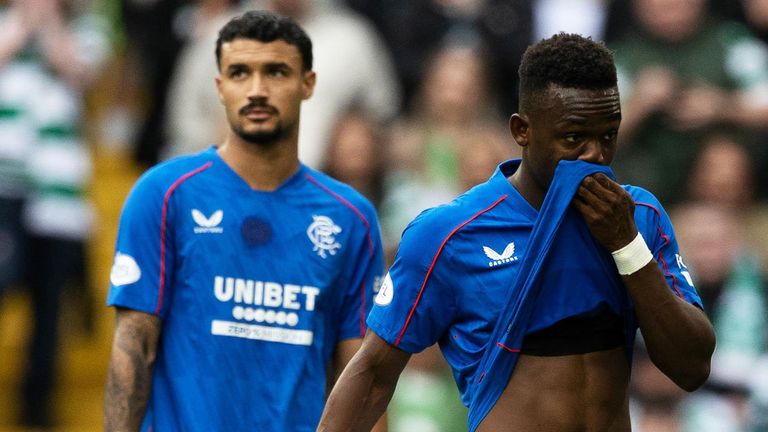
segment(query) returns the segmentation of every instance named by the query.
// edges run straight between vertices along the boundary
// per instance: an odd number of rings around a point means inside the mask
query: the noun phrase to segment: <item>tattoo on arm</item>
[[[151,378],[161,326],[160,318],[142,312],[118,309],[116,325],[105,393],[104,410],[104,419],[105,431],[137,431],[143,418],[151,389]]]

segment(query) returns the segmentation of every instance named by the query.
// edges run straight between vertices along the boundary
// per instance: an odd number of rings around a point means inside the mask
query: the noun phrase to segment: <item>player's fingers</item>
[[[603,201],[602,195],[604,191],[594,186],[594,180],[589,180],[585,179],[583,183],[578,187],[576,195],[585,201],[587,204],[594,205],[598,204]]]
[[[622,188],[619,184],[613,181],[602,173],[598,173],[595,177],[588,177],[583,180],[581,186],[585,187],[590,192],[598,199],[606,203],[609,207],[626,206],[626,203],[633,201],[628,192]]]
[[[589,223],[598,219],[599,219],[599,215],[594,206],[586,201],[580,196],[576,195],[572,201],[572,206],[581,214],[585,221]]]

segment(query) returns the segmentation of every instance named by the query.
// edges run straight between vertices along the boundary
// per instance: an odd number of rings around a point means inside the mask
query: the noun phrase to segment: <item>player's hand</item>
[[[608,178],[605,174],[599,173],[586,177],[581,183],[573,200],[572,204],[582,215],[590,231],[599,243],[611,252],[619,249],[630,243],[637,236],[637,230],[634,218],[634,202],[631,196],[620,185]]]

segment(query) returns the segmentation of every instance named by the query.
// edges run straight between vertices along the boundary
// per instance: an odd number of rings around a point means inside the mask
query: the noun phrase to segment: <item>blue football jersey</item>
[[[314,431],[323,408],[326,388],[326,372],[337,342],[365,335],[365,318],[384,270],[378,222],[372,205],[352,188],[304,165],[274,192],[253,191],[211,148],[197,155],[173,159],[154,168],[141,177],[127,198],[121,218],[107,304],[157,314],[162,320],[162,329],[152,381],[152,392],[142,430],[164,431]]]
[[[464,403],[469,407],[473,385],[482,373],[478,367],[519,271],[538,213],[506,179],[515,172],[521,161],[515,160],[502,163],[490,179],[447,204],[423,212],[405,230],[394,262],[385,278],[367,322],[372,331],[394,346],[408,352],[418,352],[437,342],[452,369]],[[542,279],[542,287],[528,323],[527,334],[546,328],[565,318],[587,314],[606,307],[635,323],[627,292],[606,293],[597,289],[594,277],[605,273],[604,264],[598,261],[553,261],[546,263],[546,273]],[[624,186],[634,199],[636,224],[660,266],[671,290],[686,301],[702,306],[680,254],[668,216],[652,194],[638,187]],[[553,248],[568,247],[561,239],[556,239]]]

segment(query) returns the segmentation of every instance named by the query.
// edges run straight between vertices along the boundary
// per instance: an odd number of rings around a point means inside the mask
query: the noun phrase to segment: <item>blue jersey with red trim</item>
[[[372,205],[353,189],[303,165],[274,192],[253,191],[212,149],[166,162],[148,171],[135,185],[125,204],[120,223],[107,304],[155,314],[162,319],[162,331],[152,381],[152,394],[141,430],[170,431],[314,431],[323,407],[326,388],[326,371],[337,342],[363,336],[374,289],[384,271],[378,222]]]
[[[395,261],[385,279],[368,319],[368,327],[390,344],[408,352],[418,352],[437,342],[453,371],[465,404],[469,407],[473,384],[478,381],[478,367],[508,295],[507,291],[515,282],[538,213],[506,179],[519,167],[520,160],[502,163],[490,179],[447,204],[423,212],[405,230]],[[602,274],[604,262],[584,262],[550,261],[545,264],[546,273],[526,331],[530,333],[546,328],[565,318],[588,314],[606,307],[635,323],[628,293],[607,295],[589,282],[592,274]],[[701,302],[680,254],[669,218],[653,195],[641,188],[624,186],[636,202],[635,213],[636,223],[663,272],[672,291],[689,302],[701,306]],[[569,247],[559,238],[552,248]]]

